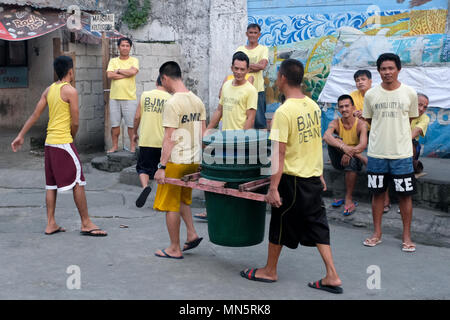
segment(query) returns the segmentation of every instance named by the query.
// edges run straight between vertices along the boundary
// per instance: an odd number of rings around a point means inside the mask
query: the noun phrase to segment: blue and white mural
[[[437,68],[426,70],[431,79],[438,78],[446,69],[450,74],[450,38],[446,33],[448,6],[447,0],[389,0],[367,1],[345,0],[341,1],[327,0],[248,0],[248,15],[249,23],[257,23],[262,27],[260,43],[269,47],[270,64],[265,74],[268,111],[274,111],[279,105],[279,93],[274,83],[279,64],[286,58],[296,58],[305,64],[305,80],[303,86],[305,93],[317,101],[327,102],[323,122],[325,131],[329,115],[336,116],[335,104],[330,101],[337,101],[337,96],[322,100],[323,92],[328,90],[329,84],[343,80],[333,78],[337,73],[332,71],[336,68],[347,69],[352,72],[362,68],[373,68],[377,56],[383,52],[395,52],[400,55],[405,67],[415,69],[416,74],[424,67],[441,67],[440,74],[430,74]],[[433,86],[433,82],[421,77],[423,81],[416,90],[427,93],[434,103],[428,112],[431,119],[431,124],[424,142],[423,154],[431,156],[450,157],[450,146],[445,144],[441,138],[449,135],[450,128],[445,120],[436,125],[432,121],[437,121],[439,110],[449,108],[450,92],[438,88],[442,86]],[[343,86],[344,94],[355,89],[352,77],[347,88]],[[432,118],[433,110],[437,116]]]

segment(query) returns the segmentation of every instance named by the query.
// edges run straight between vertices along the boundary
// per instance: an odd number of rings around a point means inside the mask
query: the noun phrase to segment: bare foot
[[[118,149],[118,147],[113,147],[107,151],[107,155],[109,153],[113,153],[117,151]]]

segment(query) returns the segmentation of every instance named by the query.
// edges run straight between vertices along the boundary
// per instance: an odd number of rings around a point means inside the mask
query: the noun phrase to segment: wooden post
[[[112,148],[111,131],[109,112],[110,81],[107,77],[107,72],[106,72],[110,57],[109,44],[109,39],[107,39],[104,32],[102,32],[102,69],[103,81],[104,101],[105,105],[104,106],[104,137],[105,149],[108,150],[111,146]]]

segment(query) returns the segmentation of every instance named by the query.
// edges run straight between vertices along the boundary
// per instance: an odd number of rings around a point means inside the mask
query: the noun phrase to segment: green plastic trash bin
[[[232,132],[227,131],[216,133],[214,137],[208,136],[203,139],[204,144],[211,148],[203,156],[201,176],[208,179],[227,182],[226,187],[238,189],[238,185],[266,177],[267,173],[263,175],[262,168],[270,168],[268,138],[267,132],[256,130],[241,131],[237,130]],[[206,206],[208,218],[208,232],[210,241],[218,245],[234,247],[239,247],[256,245],[262,242],[264,238],[266,211],[266,203],[209,192],[205,192]],[[263,194],[267,193],[267,187],[254,191]]]

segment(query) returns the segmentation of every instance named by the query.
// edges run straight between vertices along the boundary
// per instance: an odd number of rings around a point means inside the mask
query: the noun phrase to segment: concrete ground
[[[140,191],[139,187],[119,183],[119,173],[109,173],[93,169],[88,162],[95,155],[82,155],[87,183],[86,189],[89,210],[93,221],[110,233],[106,238],[83,237],[79,234],[80,222],[71,192],[58,195],[56,221],[68,231],[50,236],[43,235],[46,222],[43,159],[41,154],[5,152],[0,155],[0,299],[39,299],[89,300],[93,299],[212,300],[383,300],[450,299],[448,265],[450,250],[448,213],[414,208],[413,240],[417,243],[417,253],[405,253],[401,251],[401,221],[395,206],[385,215],[383,243],[373,248],[363,247],[362,242],[372,231],[370,205],[361,202],[354,216],[343,217],[338,209],[330,208],[331,199],[325,198],[331,230],[332,248],[337,270],[343,282],[344,294],[336,295],[309,288],[306,283],[323,278],[325,270],[320,256],[315,248],[300,247],[296,250],[284,249],[281,254],[278,271],[279,281],[271,284],[251,281],[242,278],[238,273],[246,267],[264,267],[267,255],[267,236],[270,214],[266,214],[266,236],[261,244],[250,247],[234,248],[215,245],[209,241],[207,222],[195,221],[196,230],[204,239],[198,248],[185,253],[183,260],[160,259],[154,256],[154,252],[167,246],[169,242],[164,215],[151,209],[154,196],[152,192],[145,206],[139,210],[134,203]],[[202,212],[205,206],[199,196],[193,203],[193,213]],[[185,230],[182,226],[182,239],[185,239]]]

